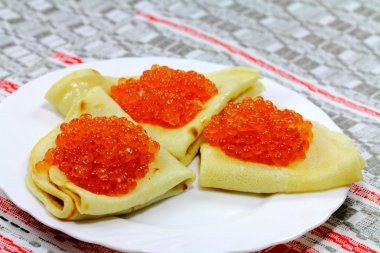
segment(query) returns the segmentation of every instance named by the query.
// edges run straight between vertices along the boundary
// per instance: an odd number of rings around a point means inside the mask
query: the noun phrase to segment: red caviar
[[[151,69],[144,71],[139,79],[128,78],[120,78],[116,86],[111,87],[111,96],[136,122],[158,125],[168,128],[176,128],[184,125],[191,121],[202,108],[204,103],[219,92],[214,84],[203,75],[193,71],[174,70],[166,66],[153,65]]]
[[[242,160],[270,165],[286,166],[295,161],[305,159],[308,148],[312,139],[312,122],[304,120],[300,114],[288,109],[282,110],[277,109],[272,102],[265,100],[260,96],[254,100],[251,98],[244,99],[241,103],[229,103],[223,111],[219,115],[213,116],[210,122],[205,128],[203,134],[206,140],[210,145],[219,147],[228,155]]]
[[[93,118],[88,114],[83,114],[80,118],[74,119],[68,123],[64,123],[60,125],[61,132],[56,139],[56,147],[49,149],[45,155],[44,160],[37,163],[36,168],[41,170],[48,165],[57,165],[62,172],[66,175],[71,182],[93,193],[114,196],[125,194],[133,190],[136,186],[137,180],[144,177],[148,171],[148,165],[154,158],[160,147],[158,143],[148,137],[142,127],[134,124],[125,118],[119,118],[115,116],[107,117],[97,117]]]

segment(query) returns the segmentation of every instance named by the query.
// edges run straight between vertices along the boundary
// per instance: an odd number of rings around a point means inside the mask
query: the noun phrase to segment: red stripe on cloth
[[[20,86],[16,84],[6,80],[0,80],[0,89],[2,89],[6,91],[6,92],[11,94],[12,93],[17,90]]]
[[[35,228],[39,230],[47,232],[47,231],[52,230],[53,230],[34,219],[31,215],[24,211],[18,208],[14,203],[7,199],[0,196],[0,211],[13,217],[27,225]]]
[[[368,189],[355,183],[353,184],[352,184],[350,188],[350,192],[354,194],[370,201],[380,205],[380,194],[370,190],[371,189]]]
[[[248,53],[229,44],[211,36],[195,29],[191,27],[173,22],[173,21],[157,17],[151,14],[140,11],[135,14],[146,19],[152,22],[163,24],[199,38],[220,46],[230,52],[239,55],[252,62],[264,68],[273,72],[280,76],[292,81],[305,87],[309,90],[313,92],[321,95],[335,102],[339,103],[348,107],[368,114],[373,116],[380,117],[380,111],[375,110],[356,103],[349,100],[343,97],[337,96],[326,90],[320,88],[315,85],[302,80],[298,78],[291,74],[279,69],[273,65],[253,56]]]
[[[50,54],[49,57],[51,57],[57,59],[66,64],[70,65],[83,63],[84,61],[80,58],[73,56],[67,54],[62,52],[55,52],[54,54]]]
[[[274,246],[262,251],[262,253],[280,253],[288,251],[291,248],[289,247],[288,246],[284,244],[282,244]]]
[[[27,249],[26,249],[18,245],[12,240],[0,234],[0,251],[3,252],[22,253],[31,253],[34,251]]]
[[[106,248],[105,247],[80,241],[65,234],[59,231],[49,227],[41,223],[35,219],[28,213],[18,208],[14,203],[7,199],[0,196],[0,211],[15,218],[16,219],[31,227],[39,230],[48,235],[47,239],[52,238],[60,242],[70,242],[70,245],[84,252],[92,252],[99,251],[105,253],[114,253],[119,252],[114,250]],[[1,238],[0,241],[0,252],[2,252],[1,249]]]
[[[332,229],[322,225],[322,226],[316,228],[309,232],[312,234],[321,238],[325,240],[330,241],[338,245],[343,249],[350,252],[359,253],[377,253],[377,251],[361,243],[360,243],[349,237],[334,231]]]
[[[316,253],[320,252],[318,250],[304,244],[296,240],[294,240],[287,243],[288,244],[293,248],[299,250],[301,251],[299,252],[308,253]]]
[[[299,253],[299,252],[306,253],[316,253],[320,252],[316,249],[310,247],[300,242],[295,240],[296,241],[292,241],[285,244],[281,244],[270,247],[266,249],[255,252],[256,253],[290,253],[294,252]]]

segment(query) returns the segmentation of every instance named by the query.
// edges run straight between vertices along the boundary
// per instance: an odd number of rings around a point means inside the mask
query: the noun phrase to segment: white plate
[[[192,188],[185,193],[161,202],[123,218],[114,217],[88,222],[63,222],[51,216],[37,200],[28,191],[23,180],[28,168],[29,152],[37,141],[57,125],[61,123],[62,119],[43,98],[45,93],[54,82],[74,70],[86,68],[95,68],[103,74],[115,76],[136,75],[156,63],[186,70],[193,69],[200,72],[208,72],[222,69],[226,66],[191,60],[153,58],[128,58],[86,63],[50,73],[27,84],[0,104],[0,173],[1,187],[15,204],[32,215],[41,222],[81,240],[95,243],[119,250],[130,251],[165,252],[241,252],[257,250],[294,239],[326,221],[329,217],[344,201],[348,191],[347,187],[327,191],[301,194],[283,194],[263,195],[234,193],[222,191],[200,190],[196,181]],[[324,112],[300,95],[265,78],[263,82],[267,90],[263,93],[264,97],[270,99],[280,106],[295,109],[309,119],[318,121],[335,130],[340,130]],[[189,166],[198,173],[198,158]]]

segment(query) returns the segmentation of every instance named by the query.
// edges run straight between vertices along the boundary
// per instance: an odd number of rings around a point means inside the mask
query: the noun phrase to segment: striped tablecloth
[[[323,1],[301,0],[246,1],[240,0],[203,1],[199,0],[187,1],[166,0],[155,3],[148,1],[73,1],[34,0],[30,1],[0,0],[0,102],[26,83],[46,73],[72,65],[95,60],[126,57],[163,56],[179,58],[195,59],[223,64],[252,66],[259,69],[264,76],[302,94],[325,111],[353,140],[364,156],[368,164],[364,171],[364,180],[351,186],[347,199],[326,223],[293,241],[266,249],[261,252],[380,252],[380,18],[380,1],[342,0]],[[28,214],[17,208],[0,190],[0,252],[114,252],[109,249],[77,240],[43,225]]]

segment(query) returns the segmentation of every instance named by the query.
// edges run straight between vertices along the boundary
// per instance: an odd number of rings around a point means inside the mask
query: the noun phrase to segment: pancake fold
[[[335,132],[316,122],[313,122],[313,139],[307,152],[305,160],[301,161],[296,161],[285,167],[275,166],[251,162],[243,161],[227,155],[220,149],[203,142],[201,146],[200,186],[245,192],[262,193],[282,193],[305,192],[326,190],[338,187],[345,186],[362,179],[362,170],[366,165],[365,161],[356,148],[349,137],[341,133]]]
[[[145,177],[138,180],[136,188],[127,194],[116,196],[108,196],[93,193],[78,186],[71,182],[61,170],[56,166],[50,166],[47,170],[36,169],[36,163],[44,159],[44,155],[49,149],[54,147],[56,138],[60,131],[58,126],[40,140],[34,147],[31,152],[30,159],[30,169],[26,176],[26,182],[27,186],[33,195],[38,198],[50,213],[57,218],[64,220],[77,220],[95,218],[104,216],[124,214],[147,206],[153,203],[161,200],[181,193],[190,187],[195,177],[195,173],[187,168],[164,149],[162,149],[156,154],[154,159],[149,165],[149,170]],[[106,116],[112,116],[125,117],[134,122],[130,118],[100,87],[96,86],[88,91],[83,99],[77,101],[67,114],[65,121],[66,123],[84,113],[90,113],[93,117]],[[100,97],[105,97],[102,101],[96,100]]]

